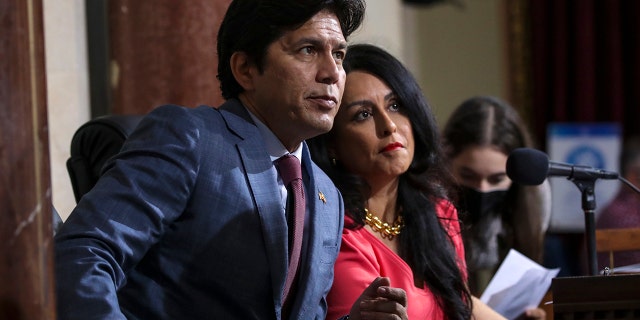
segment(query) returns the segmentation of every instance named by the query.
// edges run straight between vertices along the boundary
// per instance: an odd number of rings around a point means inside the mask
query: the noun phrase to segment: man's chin
[[[305,136],[304,140],[310,139],[315,137],[326,133],[330,131],[331,128],[329,127],[314,127],[314,130],[310,130],[306,132],[306,138]]]
[[[327,121],[323,121],[319,123],[318,123],[317,127],[318,131],[318,135],[321,134],[327,133],[328,132],[332,129],[333,125],[333,120],[329,121],[328,119]]]

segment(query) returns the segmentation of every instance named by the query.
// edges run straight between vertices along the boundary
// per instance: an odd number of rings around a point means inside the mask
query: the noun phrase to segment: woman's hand
[[[351,308],[349,320],[374,319],[398,319],[407,320],[408,318],[406,309],[407,305],[407,300],[406,293],[403,289],[390,287],[390,279],[386,277],[378,277],[366,288],[358,299]]]
[[[507,320],[505,318],[491,308],[476,297],[472,296],[473,307],[472,311],[473,315],[472,319],[481,320],[493,320],[500,319]],[[515,319],[517,320],[546,320],[546,313],[543,309],[539,308],[531,308],[533,309],[528,309],[522,314]]]
[[[477,320],[508,320],[495,311],[476,297],[472,295],[472,315],[473,313],[472,319]]]
[[[540,308],[533,308],[525,311],[522,315],[517,318],[519,320],[545,320],[546,318],[546,311]]]

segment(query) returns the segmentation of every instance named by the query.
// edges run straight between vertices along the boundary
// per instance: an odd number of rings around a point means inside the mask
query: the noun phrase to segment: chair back
[[[101,174],[102,167],[107,160],[119,152],[124,142],[135,128],[144,116],[142,115],[106,115],[94,119],[87,122],[77,129],[71,141],[70,157],[67,161],[66,165],[70,178],[76,202],[79,202],[80,198],[94,186]]]
[[[633,251],[640,250],[640,228],[623,228],[619,229],[596,229],[596,250],[598,253],[605,252],[609,253],[609,268],[614,269],[614,253],[622,251]]]

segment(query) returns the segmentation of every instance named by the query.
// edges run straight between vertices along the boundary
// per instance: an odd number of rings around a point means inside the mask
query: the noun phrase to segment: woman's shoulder
[[[443,199],[439,199],[435,205],[436,209],[436,213],[439,219],[441,224],[449,234],[451,236],[455,236],[459,234],[461,230],[460,227],[460,223],[456,207],[449,200]]]
[[[457,210],[453,204],[453,203],[446,199],[439,199],[435,204],[436,212],[439,218],[443,219],[447,219],[458,220],[458,217]]]

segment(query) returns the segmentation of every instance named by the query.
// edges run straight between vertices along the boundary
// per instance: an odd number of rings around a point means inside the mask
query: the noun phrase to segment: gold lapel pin
[[[319,196],[319,200],[320,200],[324,203],[326,203],[326,199],[324,194],[321,192],[319,192],[318,195]]]

